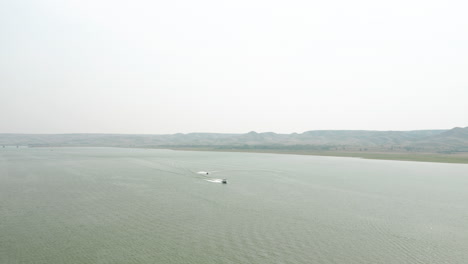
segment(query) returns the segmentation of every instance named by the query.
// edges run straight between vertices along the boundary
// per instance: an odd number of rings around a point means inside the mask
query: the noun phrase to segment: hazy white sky
[[[233,1],[207,0],[144,1],[88,0],[2,0],[0,7],[0,133],[147,133],[228,132],[241,133],[250,131],[287,133],[321,129],[406,130],[468,126],[468,1],[395,0],[391,1],[360,0],[302,1],[240,0]]]

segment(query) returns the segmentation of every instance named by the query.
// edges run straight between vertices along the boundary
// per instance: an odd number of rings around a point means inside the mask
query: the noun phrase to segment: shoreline
[[[237,149],[227,149],[205,148],[163,148],[166,149],[185,151],[201,151],[224,152],[234,152],[257,153],[280,154],[305,155],[316,156],[346,157],[350,157],[367,159],[386,160],[411,161],[420,162],[427,162],[459,164],[468,164],[468,153],[454,154],[424,153],[412,153],[390,152],[367,152],[363,153],[359,152],[333,151],[305,151],[283,150],[273,150],[251,149],[247,150]]]
[[[256,153],[279,154],[302,155],[333,157],[347,157],[367,159],[384,160],[410,161],[419,162],[448,163],[449,164],[468,164],[468,152],[464,152],[451,154],[445,154],[430,152],[412,152],[408,153],[402,152],[389,152],[367,151],[323,151],[276,149],[227,149],[204,147],[195,148],[185,147],[156,147],[134,146],[46,146],[35,146],[31,148],[45,148],[49,147],[53,148],[62,147],[84,147],[123,148],[148,149],[164,149],[178,151],[199,151],[222,152],[233,152]]]

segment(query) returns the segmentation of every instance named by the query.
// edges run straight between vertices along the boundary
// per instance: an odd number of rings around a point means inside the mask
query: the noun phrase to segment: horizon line
[[[190,132],[184,133],[180,132],[172,133],[126,133],[104,132],[77,132],[55,133],[34,133],[12,132],[8,132],[6,133],[0,132],[0,135],[175,135],[180,134],[184,135],[193,134],[247,134],[252,133],[263,134],[267,133],[282,134],[302,134],[307,132],[316,131],[361,131],[384,132],[407,132],[416,131],[439,130],[449,130],[459,128],[468,128],[468,126],[466,127],[438,128],[436,129],[423,129],[401,130],[383,130],[361,129],[325,129],[307,130],[300,133],[296,132],[286,133],[279,133],[271,131],[261,132],[257,132],[254,130],[247,132],[242,133],[222,132]]]

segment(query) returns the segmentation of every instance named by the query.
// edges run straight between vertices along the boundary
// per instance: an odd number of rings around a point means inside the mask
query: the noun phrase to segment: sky
[[[442,129],[468,125],[468,1],[396,0],[392,1],[348,0],[315,1],[305,0],[276,1],[272,0],[197,0],[149,1],[137,0],[2,0],[0,7],[0,133],[100,133],[157,134],[201,132],[234,133],[258,132],[299,133],[310,130],[397,130]]]

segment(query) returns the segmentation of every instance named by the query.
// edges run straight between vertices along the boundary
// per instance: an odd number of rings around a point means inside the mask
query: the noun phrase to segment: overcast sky
[[[360,0],[302,1],[241,0],[232,1],[208,0],[143,1],[89,0],[2,0],[0,7],[0,133],[134,133],[149,134],[201,132],[224,132],[243,133],[249,131],[287,133],[326,129],[407,130],[468,126],[468,1],[395,0],[391,1]]]

